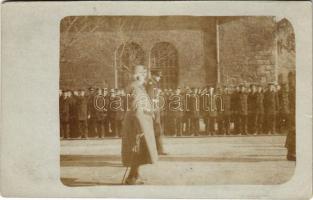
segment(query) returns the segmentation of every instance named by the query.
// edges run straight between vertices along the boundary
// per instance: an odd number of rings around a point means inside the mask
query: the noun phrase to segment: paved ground
[[[146,165],[141,168],[142,177],[146,179],[145,183],[151,185],[195,185],[218,184],[279,184],[288,181],[293,174],[296,162],[286,161],[286,149],[284,148],[285,136],[234,136],[232,137],[209,137],[187,138],[163,138],[164,142],[165,148],[169,155],[160,157],[160,161],[156,164],[152,165]],[[120,157],[120,139],[111,138],[102,140],[73,140],[61,141],[61,179],[66,185],[75,186],[114,185],[120,185],[125,169],[121,164]]]

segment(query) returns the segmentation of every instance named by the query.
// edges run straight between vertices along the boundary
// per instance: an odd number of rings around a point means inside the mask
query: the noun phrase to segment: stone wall
[[[62,89],[67,88],[86,88],[91,86],[100,87],[104,87],[106,80],[110,87],[114,87],[114,51],[121,45],[126,42],[133,42],[139,45],[143,49],[144,55],[144,63],[147,67],[149,60],[149,52],[154,45],[160,42],[169,42],[175,47],[178,53],[178,87],[190,86],[193,87],[202,87],[210,83],[216,83],[216,38],[215,19],[206,19],[204,24],[202,21],[198,24],[190,23],[190,28],[187,23],[183,23],[186,27],[179,27],[179,30],[174,27],[160,26],[155,29],[147,30],[141,26],[139,30],[126,31],[122,31],[115,30],[78,33],[74,31],[61,33],[61,40],[70,40],[67,38],[74,38],[74,42],[67,46],[61,51],[60,74],[60,86]]]
[[[275,81],[276,77],[275,67],[276,59],[275,22],[274,17],[227,17],[219,19],[219,66],[221,78],[221,82],[225,84],[239,84],[243,82],[246,83],[263,83]]]
[[[295,39],[295,34],[291,23],[286,19],[281,19],[277,24],[277,33],[278,31],[277,40],[277,45],[278,49],[277,54],[278,52],[277,66],[279,74],[278,79],[279,83],[286,83],[288,80],[288,74],[290,71],[294,71],[296,66],[296,60]]]

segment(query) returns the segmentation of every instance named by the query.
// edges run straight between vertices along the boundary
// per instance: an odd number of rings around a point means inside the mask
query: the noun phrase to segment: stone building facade
[[[164,75],[162,86],[171,88],[188,86],[193,87],[201,87],[211,84],[236,84],[243,81],[248,83],[255,82],[263,83],[277,80],[277,49],[275,33],[276,29],[275,17],[202,17],[180,16],[141,17],[137,16],[130,17],[91,16],[93,17],[66,17],[61,22],[60,47],[60,89],[72,89],[94,87],[125,87],[129,81],[128,73],[135,64],[143,64],[151,70],[161,70]]]

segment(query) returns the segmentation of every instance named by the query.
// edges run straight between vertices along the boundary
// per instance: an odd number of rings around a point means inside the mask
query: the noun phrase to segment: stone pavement
[[[285,136],[271,135],[273,136],[254,136],[202,137],[163,138],[164,146],[169,155],[164,156],[160,156],[158,163],[153,165],[146,165],[141,167],[141,175],[145,180],[145,184],[152,185],[200,185],[223,184],[280,184],[286,182],[292,177],[295,166],[295,162],[287,161],[286,156],[287,150],[284,148]],[[126,168],[122,166],[120,155],[120,139],[110,138],[100,140],[61,140],[61,179],[64,184],[71,186],[117,185],[121,184],[121,181]]]

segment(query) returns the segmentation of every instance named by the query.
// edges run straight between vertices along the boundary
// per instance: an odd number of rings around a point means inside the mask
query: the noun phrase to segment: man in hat
[[[95,118],[97,126],[97,130],[98,138],[104,138],[108,133],[107,125],[108,121],[108,109],[109,104],[108,99],[109,98],[105,92],[105,90],[103,94],[103,90],[100,88],[97,89],[97,94],[95,97],[94,102],[96,107],[95,114]]]
[[[278,98],[278,106],[276,118],[276,128],[278,133],[282,133],[283,131],[287,130],[287,126],[289,122],[289,115],[290,111],[289,104],[288,90],[288,86],[286,83],[281,85],[283,86],[281,88],[280,85],[277,85],[276,87],[276,91]]]
[[[216,92],[214,86],[212,85],[213,86],[209,86],[209,92],[208,90],[209,99],[208,103],[209,107],[208,106],[209,123],[208,121],[209,129],[209,135],[214,135],[216,134],[217,116],[217,103]]]
[[[258,87],[256,95],[256,108],[255,110],[256,116],[255,125],[254,123],[255,129],[257,134],[261,134],[264,133],[264,93],[262,85],[258,85]]]
[[[68,97],[69,95],[69,91],[65,90],[62,94],[59,101],[60,107],[59,106],[60,112],[60,128],[61,138],[68,139],[70,136],[70,129],[69,125],[70,113],[69,114],[70,108],[70,102]]]
[[[79,127],[79,137],[87,139],[88,137],[87,123],[88,117],[88,100],[85,95],[85,92],[82,88],[79,92],[79,96],[77,98],[78,119]]]
[[[152,71],[151,74],[151,78],[147,81],[146,88],[147,92],[149,96],[152,101],[152,103],[154,110],[154,120],[153,120],[156,145],[157,149],[159,155],[167,155],[164,151],[162,139],[162,135],[164,135],[163,124],[161,124],[161,117],[160,113],[162,108],[160,108],[160,93],[161,87],[160,89],[161,72],[159,71]]]
[[[114,88],[112,88],[111,87],[110,92],[108,96],[108,101],[110,102],[108,102],[110,106],[108,108],[108,118],[111,131],[110,135],[113,136],[114,136],[117,134],[115,133],[116,129],[116,110],[111,106],[111,102],[114,101],[115,101],[116,97],[116,92]]]
[[[225,85],[222,94],[222,111],[221,116],[222,120],[221,125],[222,131],[225,133],[223,134],[229,135],[230,133],[230,126],[231,108],[231,96],[230,91],[227,85]]]
[[[126,93],[130,94],[129,103],[129,108],[126,112],[125,117],[123,122],[122,135],[122,162],[124,166],[130,167],[130,171],[128,176],[126,180],[126,184],[132,185],[143,184],[143,180],[140,180],[139,169],[140,166],[146,164],[153,164],[158,160],[158,156],[156,146],[154,130],[153,125],[153,118],[154,112],[149,95],[148,95],[144,86],[147,74],[146,70],[144,66],[139,65],[135,67],[132,76],[134,81],[126,88]]]
[[[250,90],[248,94],[248,133],[251,134],[256,134],[256,110],[257,106],[256,105],[257,95],[256,86],[255,84],[251,84],[250,86]]]
[[[265,118],[266,120],[266,133],[270,134],[274,134],[275,132],[275,116],[277,112],[277,108],[278,102],[277,96],[275,91],[275,87],[274,83],[269,83],[268,86],[269,89],[265,92],[264,97]]]
[[[296,88],[296,75],[294,71],[290,71],[288,75],[288,82],[289,96],[288,94],[289,100],[289,121],[288,132],[285,145],[288,151],[287,155],[287,159],[290,161],[296,161],[296,115]]]
[[[88,103],[88,110],[87,108],[88,114],[88,137],[95,137],[97,135],[96,126],[96,110],[95,103],[94,103],[96,95],[95,92],[95,88],[91,87],[89,88]]]
[[[79,134],[78,131],[78,120],[77,103],[78,91],[76,90],[69,92],[69,100],[70,108],[69,106],[70,120],[70,137],[73,138],[77,138]]]
[[[248,107],[248,94],[247,94],[245,86],[243,84],[239,87],[241,88],[239,97],[240,101],[240,133],[244,135],[248,134],[247,133],[247,125]]]
[[[182,96],[181,89],[179,88],[177,88],[169,100],[169,107],[171,114],[172,119],[173,117],[174,123],[173,121],[174,136],[182,136],[183,126],[183,119],[185,111],[185,107],[184,96]]]

